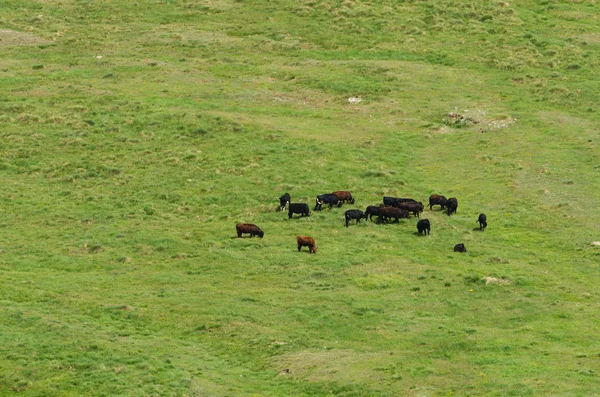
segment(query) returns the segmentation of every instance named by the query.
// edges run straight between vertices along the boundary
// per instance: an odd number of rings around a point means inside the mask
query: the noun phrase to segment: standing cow
[[[477,221],[475,222],[479,222],[480,226],[480,230],[484,231],[487,226],[487,224],[486,215],[482,213],[483,214],[480,214]]]
[[[379,218],[384,222],[388,221],[389,219],[394,218],[397,223],[400,218],[409,218],[409,212],[406,210],[398,208],[391,206],[383,206],[385,207],[380,207],[379,212]]]
[[[419,217],[419,212],[423,212],[424,208],[423,204],[420,202],[401,202],[396,204],[395,207],[406,210],[406,211],[414,213],[413,214],[413,215]]]
[[[346,227],[348,227],[349,221],[352,219],[356,219],[356,223],[358,224],[362,218],[367,218],[367,214],[366,216],[361,210],[346,210],[345,215]]]
[[[279,211],[284,211],[286,208],[287,204],[291,202],[291,198],[289,194],[290,193],[286,193],[279,198],[280,203],[279,208],[278,206]]]
[[[444,196],[435,194],[430,196],[429,200],[429,204],[430,210],[432,210],[432,206],[435,205],[440,205],[442,211],[445,207],[447,202],[447,198]]]
[[[345,202],[349,202],[350,204],[354,204],[355,202],[354,198],[353,198],[351,193],[348,191],[336,191],[332,193],[332,194],[337,197],[339,201],[343,203]]]
[[[368,206],[365,211],[365,218],[366,220],[368,216],[370,221],[372,221],[372,216],[374,215],[378,216],[379,214],[380,208],[382,208],[385,206],[382,204],[378,206]]]
[[[261,239],[264,235],[264,232],[257,226],[254,224],[242,223],[238,223],[240,224],[236,224],[237,237],[240,238],[242,237],[242,234],[250,234],[250,237],[254,237],[256,235],[260,237]]]
[[[306,236],[297,236],[296,239],[297,239],[297,243],[298,251],[301,251],[302,246],[307,246],[309,249],[309,253],[315,253],[316,255],[317,249],[316,243],[315,241],[312,237]]]
[[[457,212],[458,202],[456,198],[453,197],[448,199],[446,204],[448,217],[449,216],[452,214]]]
[[[399,198],[384,196],[383,198],[383,202],[385,206],[393,206],[398,207],[398,204],[408,202],[415,202],[416,204],[416,200],[409,198]]]
[[[308,204],[304,203],[291,203],[289,204],[288,213],[288,218],[291,219],[294,213],[301,214],[301,216],[310,216],[310,213]]]
[[[329,208],[331,209],[334,205],[337,207],[341,207],[342,203],[335,195],[331,194],[321,194],[323,195],[318,195],[316,198],[316,204],[314,210],[321,210],[323,204],[329,204]]]
[[[419,236],[422,232],[425,236],[430,234],[430,223],[428,219],[422,219],[418,221],[417,226]]]

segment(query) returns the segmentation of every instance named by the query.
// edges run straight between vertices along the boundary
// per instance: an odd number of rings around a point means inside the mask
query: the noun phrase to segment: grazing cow
[[[310,212],[309,209],[308,204],[304,203],[290,203],[288,209],[288,218],[292,220],[292,216],[294,213],[301,214],[301,216],[310,216]]]
[[[302,246],[308,246],[309,250],[309,253],[316,253],[317,251],[317,247],[315,241],[312,237],[306,236],[298,236],[296,237],[297,241],[298,251],[301,251]]]
[[[287,193],[286,193],[279,198],[280,202],[279,209],[280,211],[284,211],[286,208],[286,206],[289,202],[290,204],[291,199],[290,195]]]
[[[366,216],[361,210],[346,210],[345,215],[346,227],[348,227],[349,221],[352,219],[356,219],[356,223],[358,224],[362,218],[367,218],[367,214]]]
[[[370,221],[372,221],[372,216],[374,215],[378,216],[380,208],[382,208],[385,206],[382,204],[378,206],[368,206],[365,211],[365,218],[366,220],[368,216]]]
[[[315,210],[319,210],[323,209],[321,208],[322,204],[329,204],[329,206],[330,210],[335,204],[337,207],[341,207],[342,203],[335,195],[331,194],[321,194],[323,195],[318,195],[316,198],[316,203],[314,211]]]
[[[409,198],[403,198],[387,197],[383,196],[383,202],[385,206],[393,206],[398,207],[398,204],[406,202],[416,202],[416,200]]]
[[[435,194],[430,196],[429,200],[429,204],[430,210],[432,210],[432,206],[435,205],[439,205],[441,206],[441,210],[443,210],[446,205],[448,199],[444,196]]]
[[[458,202],[456,198],[453,197],[448,199],[446,204],[448,216],[449,216],[453,213],[455,213],[457,212]]]
[[[430,234],[430,223],[428,219],[423,219],[418,221],[417,226],[418,232],[419,234],[424,233],[422,234],[426,235]]]
[[[332,193],[332,194],[337,197],[339,201],[343,203],[345,202],[349,202],[349,203],[354,205],[355,201],[350,192],[346,191],[336,191]]]
[[[379,208],[379,217],[384,223],[391,218],[394,218],[397,223],[400,218],[409,218],[409,214],[406,210],[390,206],[384,206]]]
[[[479,222],[480,226],[480,230],[486,230],[484,229],[488,226],[487,225],[486,215],[482,213],[483,214],[480,214],[477,221],[475,222]]]
[[[258,227],[254,224],[242,223],[238,223],[240,224],[236,224],[237,237],[239,238],[242,237],[242,234],[250,234],[250,237],[255,237],[253,236],[258,235],[261,239],[264,235],[264,232]]]
[[[467,252],[466,248],[463,243],[459,243],[454,246],[454,252],[458,252],[465,253]]]
[[[396,205],[397,208],[403,209],[413,213],[413,215],[419,217],[419,212],[423,212],[424,208],[423,204],[420,202],[401,202]]]

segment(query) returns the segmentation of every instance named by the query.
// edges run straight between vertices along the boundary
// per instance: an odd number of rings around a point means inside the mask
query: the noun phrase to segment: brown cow
[[[332,194],[337,197],[340,202],[348,202],[354,205],[355,201],[354,199],[349,191],[336,191],[332,193]]]
[[[250,234],[250,237],[257,235],[261,238],[264,236],[264,232],[258,227],[254,224],[242,223],[238,223],[240,224],[236,224],[237,237],[239,238],[242,237],[242,234]]]
[[[400,202],[402,203],[397,203],[396,207],[413,213],[413,215],[419,217],[419,213],[423,211],[424,207],[422,203],[420,202]]]
[[[440,205],[442,210],[444,209],[446,205],[447,199],[445,196],[441,195],[434,194],[430,196],[429,200],[429,204],[430,210],[432,210],[432,206],[435,205]]]
[[[297,236],[296,239],[297,239],[298,251],[300,251],[303,246],[308,246],[309,250],[309,253],[316,253],[317,251],[317,247],[315,241],[312,237],[306,236]]]
[[[398,208],[391,206],[384,206],[379,208],[379,217],[382,221],[386,221],[390,218],[395,218],[395,221],[398,222],[400,218],[409,218],[409,212],[406,210]]]

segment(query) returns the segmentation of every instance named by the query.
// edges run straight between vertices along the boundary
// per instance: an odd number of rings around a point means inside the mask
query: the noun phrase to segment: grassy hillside
[[[599,80],[600,12],[593,1],[314,1],[221,0],[207,1],[16,1],[2,2],[0,17],[0,296],[0,394],[36,396],[399,396],[462,396],[597,396],[600,351],[599,290],[600,236]],[[416,217],[385,225],[367,222],[344,228],[343,211],[380,203],[382,196],[413,197],[425,202],[433,192],[459,198],[457,215],[426,209],[422,216],[433,224],[430,237],[416,236]],[[350,189],[357,203],[290,220],[276,210],[278,196],[289,191],[293,201],[314,204],[315,195]],[[266,237],[235,239],[235,223],[258,223]],[[313,235],[320,249],[316,255],[296,251],[295,235]],[[480,212],[487,213],[489,228],[481,233],[475,220]],[[464,242],[467,254],[453,253],[453,245]]]

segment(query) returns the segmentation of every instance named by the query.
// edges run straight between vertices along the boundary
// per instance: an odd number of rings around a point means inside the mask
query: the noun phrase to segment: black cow
[[[331,209],[334,205],[338,207],[341,207],[342,203],[334,194],[321,194],[323,195],[318,195],[316,198],[316,204],[314,210],[321,210],[322,204],[329,204],[329,208]]]
[[[308,204],[304,203],[290,203],[288,209],[288,218],[291,219],[294,213],[299,214],[301,214],[301,216],[310,216],[310,212],[309,209]]]
[[[384,222],[388,221],[390,218],[394,218],[397,223],[400,218],[409,218],[409,214],[406,210],[398,208],[391,206],[384,206],[379,208],[379,218]]]
[[[361,210],[346,210],[345,215],[346,227],[348,227],[349,221],[352,219],[356,219],[356,223],[358,224],[362,218],[367,218],[367,214],[366,216]]]
[[[280,202],[279,209],[280,211],[284,211],[286,207],[287,204],[290,203],[291,199],[290,195],[287,193],[286,193],[279,198]]]
[[[365,218],[366,220],[368,216],[370,221],[372,221],[372,216],[374,215],[378,216],[379,214],[380,208],[382,208],[384,207],[383,203],[382,205],[376,206],[368,206],[365,211]]]
[[[430,210],[432,210],[432,206],[435,205],[439,205],[441,206],[441,210],[443,210],[446,205],[448,199],[444,196],[435,194],[430,196],[429,200],[429,204]]]
[[[448,199],[446,204],[448,216],[449,216],[453,213],[455,213],[457,212],[458,202],[456,198],[453,197]]]
[[[420,202],[401,202],[396,205],[396,207],[397,207],[413,213],[413,215],[419,217],[419,212],[423,212],[424,208],[423,204]]]
[[[428,219],[423,219],[418,221],[417,226],[418,232],[419,234],[424,233],[422,234],[426,235],[430,234],[430,223]]]
[[[459,243],[454,246],[454,252],[458,252],[465,253],[467,252],[466,248],[463,243]]]
[[[480,230],[485,230],[485,229],[487,226],[487,222],[486,215],[482,213],[483,214],[480,214],[477,221],[475,222],[479,222],[480,226]]]
[[[393,206],[398,207],[398,204],[406,202],[416,202],[416,200],[409,198],[403,198],[387,197],[383,196],[383,202],[385,206]]]

